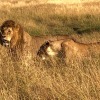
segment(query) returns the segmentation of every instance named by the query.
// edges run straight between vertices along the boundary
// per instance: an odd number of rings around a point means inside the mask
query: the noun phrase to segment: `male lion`
[[[12,49],[16,47],[18,47],[18,46],[30,41],[31,39],[31,37],[28,33],[24,32],[24,31],[20,24],[18,24],[14,21],[12,20],[8,20],[4,22],[1,26],[1,36],[0,34],[1,38],[1,44],[5,46],[10,46],[11,49],[12,47]]]
[[[21,59],[31,58],[32,54],[31,55],[32,51],[31,53],[32,49],[31,44],[31,36],[26,32],[24,32],[24,31],[20,24],[19,24],[12,20],[6,20],[6,22],[5,20],[1,26],[0,41],[1,45],[4,46],[9,50],[13,57],[17,57],[15,58],[18,59],[22,57],[24,57]]]

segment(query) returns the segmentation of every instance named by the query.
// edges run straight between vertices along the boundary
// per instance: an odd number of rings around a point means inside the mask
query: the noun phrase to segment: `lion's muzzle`
[[[3,46],[8,47],[10,46],[10,41],[3,39],[2,38],[2,42]]]

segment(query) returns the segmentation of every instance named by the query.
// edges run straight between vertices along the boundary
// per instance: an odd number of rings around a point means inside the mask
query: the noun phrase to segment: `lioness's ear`
[[[53,41],[49,40],[48,40],[49,43]]]
[[[49,44],[49,46],[52,46],[52,42],[54,42],[52,40],[48,40]]]
[[[46,41],[45,44],[48,45],[50,44],[49,41]]]

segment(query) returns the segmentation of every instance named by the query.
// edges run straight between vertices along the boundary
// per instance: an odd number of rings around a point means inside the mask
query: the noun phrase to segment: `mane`
[[[11,49],[18,49],[16,50],[21,49],[19,50],[23,51],[24,37],[24,33],[23,29],[21,25],[18,25],[19,29],[20,30],[16,33],[13,34],[17,34],[18,38],[17,36],[16,45],[15,43],[14,48]],[[16,38],[16,37],[15,36],[15,38]],[[14,42],[15,42],[15,41],[14,40]]]
[[[21,49],[22,52],[22,49],[23,49],[23,43],[24,43],[24,32],[22,26],[14,21],[13,20],[7,20],[3,22],[3,24],[1,25],[1,32],[3,32],[3,29],[4,27],[12,27],[14,34],[11,40],[11,48],[12,50],[18,49],[19,48]],[[1,44],[3,43],[0,40]],[[1,38],[1,34],[0,34],[0,38]],[[1,40],[1,39],[0,39]]]
[[[15,27],[15,22],[12,20],[7,20],[6,22],[5,20],[1,26],[1,32],[3,28],[4,27]]]

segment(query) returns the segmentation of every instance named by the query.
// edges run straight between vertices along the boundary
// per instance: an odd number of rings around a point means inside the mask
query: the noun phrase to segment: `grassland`
[[[11,19],[15,20],[19,22],[24,26],[26,31],[33,35],[44,35],[53,34],[51,35],[60,34],[66,34],[77,33],[82,34],[80,33],[85,33],[93,31],[100,31],[100,11],[99,9],[100,3],[96,2],[98,3],[94,3],[94,7],[92,2],[92,5],[91,3],[87,4],[87,3],[80,5],[82,4],[72,5],[65,5],[47,4],[35,5],[23,6],[19,5],[21,6],[8,5],[8,7],[6,3],[6,5],[2,5],[0,11],[1,15],[0,16],[1,17],[0,22],[1,23],[7,19]]]
[[[28,66],[24,65],[24,62],[17,62],[13,62],[6,52],[4,48],[1,48],[0,51],[0,100],[100,100],[100,55],[96,55],[82,62],[81,64],[73,59],[71,59],[72,62],[67,64],[60,61],[58,63],[55,61],[45,62],[41,62],[34,58],[32,62]],[[100,7],[99,9],[100,3],[98,2],[96,3],[90,3],[71,5],[57,5],[53,4],[43,5],[45,4],[40,5],[36,5],[24,6],[16,7],[4,5],[0,8],[0,23],[8,19],[12,19],[18,22],[22,25],[23,25],[24,29],[28,32],[33,36],[48,35],[63,35],[68,34],[72,36],[79,41],[87,43],[92,42],[100,41]],[[15,68],[16,63],[19,67],[19,69]]]

